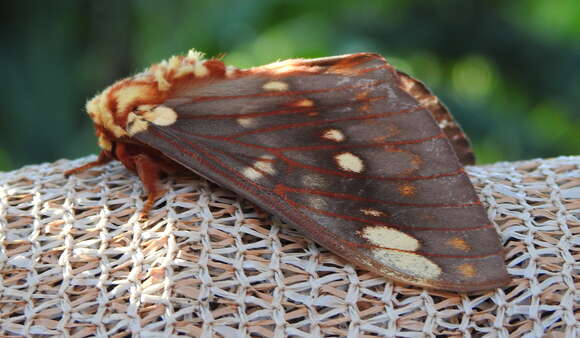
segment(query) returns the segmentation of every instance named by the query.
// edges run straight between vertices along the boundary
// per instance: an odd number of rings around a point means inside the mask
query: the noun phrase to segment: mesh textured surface
[[[467,168],[484,204],[501,233],[512,283],[506,288],[469,295],[428,291],[419,288],[393,284],[371,273],[356,269],[231,193],[196,177],[170,177],[163,181],[167,194],[159,200],[147,222],[138,222],[138,211],[143,205],[145,196],[138,178],[116,163],[93,169],[77,176],[64,179],[62,172],[95,158],[30,166],[0,175],[0,335],[123,336],[276,336],[381,336],[416,337],[442,335],[504,337],[572,337],[580,335],[579,284],[580,238],[580,156]]]

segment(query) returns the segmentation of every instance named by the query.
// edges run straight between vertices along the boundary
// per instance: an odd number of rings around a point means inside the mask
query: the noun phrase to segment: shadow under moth
[[[467,138],[446,108],[422,83],[392,67],[379,54],[363,53],[312,59],[293,59],[248,69],[236,69],[217,59],[204,59],[202,53],[191,51],[185,56],[176,56],[150,67],[143,72],[115,83],[87,103],[86,110],[94,123],[101,152],[97,160],[65,173],[72,174],[115,160],[121,161],[128,169],[138,174],[148,194],[142,215],[146,216],[161,192],[157,182],[161,174],[188,170],[231,190],[298,229],[305,235],[353,264],[399,282],[435,289],[465,292],[492,289],[509,283],[500,240],[462,166],[475,162]]]

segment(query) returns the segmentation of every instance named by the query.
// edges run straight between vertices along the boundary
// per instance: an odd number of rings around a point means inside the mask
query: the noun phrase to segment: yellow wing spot
[[[380,246],[386,248],[410,251],[416,251],[419,247],[419,243],[417,239],[405,233],[395,229],[383,226],[367,226],[362,231],[360,235],[374,245]]]
[[[273,165],[273,157],[269,155],[265,155],[261,157],[261,158],[254,162],[252,166],[244,168],[242,174],[250,180],[255,181],[263,177],[264,177],[264,172],[271,175],[275,175],[276,171]]]
[[[471,278],[475,277],[477,275],[477,271],[475,267],[471,264],[469,263],[465,263],[459,266],[458,265],[458,270],[462,275],[466,277]]]
[[[263,172],[273,175],[277,172],[276,171],[273,165],[273,160],[272,162],[273,157],[268,155],[264,155],[266,156],[262,156],[260,160],[257,160],[254,164],[254,168],[261,170]]]
[[[385,215],[385,213],[381,211],[374,209],[360,209],[360,212],[364,214],[364,215],[376,217],[380,217]]]
[[[325,131],[324,131],[322,135],[323,138],[329,140],[336,142],[340,142],[344,141],[345,137],[343,133],[340,130],[336,129],[329,129]]]
[[[171,125],[176,122],[177,118],[177,113],[172,109],[166,106],[161,105],[153,108],[152,110],[145,111],[143,114],[143,118],[148,121],[157,125],[163,126],[167,126]]]
[[[338,154],[334,157],[337,162],[340,169],[344,171],[352,172],[356,173],[360,173],[363,171],[364,167],[363,161],[357,156],[349,152],[345,152]]]
[[[288,90],[288,84],[284,82],[280,81],[272,81],[268,82],[263,85],[263,89],[269,91],[284,91]]]
[[[251,118],[238,118],[237,121],[239,125],[245,128],[249,128],[255,125],[255,119]]]
[[[148,127],[148,123],[143,117],[143,116],[135,114],[136,113],[131,112],[128,116],[127,127],[128,125],[127,132],[128,133],[130,137],[140,132],[146,131]]]
[[[416,188],[410,184],[404,184],[399,186],[398,190],[400,194],[407,197],[412,196],[415,194],[416,190]]]
[[[301,99],[299,100],[294,102],[290,104],[291,106],[296,107],[310,107],[314,106],[314,101],[310,99]]]
[[[471,248],[467,242],[462,238],[458,237],[453,237],[446,241],[447,244],[452,247],[456,249],[464,251],[468,251],[472,249]]]
[[[377,260],[390,267],[398,271],[409,274],[416,278],[427,279],[436,279],[441,275],[442,271],[438,265],[420,254],[382,249],[374,249],[373,254]]]
[[[315,112],[310,112],[306,114],[309,116],[314,117],[319,115],[319,112],[313,111]]]
[[[254,168],[252,167],[246,167],[242,172],[243,175],[249,179],[253,181],[255,181],[263,177],[263,174]]]

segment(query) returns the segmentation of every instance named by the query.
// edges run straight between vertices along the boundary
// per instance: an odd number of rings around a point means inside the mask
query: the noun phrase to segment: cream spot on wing
[[[237,121],[239,125],[245,128],[248,128],[254,126],[256,121],[252,118],[238,118]]]
[[[254,168],[255,168],[263,172],[267,173],[273,176],[276,172],[272,161],[273,157],[268,155],[264,155],[266,156],[262,156],[262,158],[254,163]]]
[[[335,159],[337,162],[340,169],[344,171],[359,173],[363,172],[364,166],[363,161],[357,156],[349,152],[345,152],[335,155]]]
[[[425,257],[415,253],[403,252],[384,249],[373,249],[372,252],[376,259],[386,265],[396,270],[409,274],[415,278],[430,279],[436,279],[441,275],[442,271],[438,265]]]
[[[322,135],[323,138],[329,140],[337,142],[341,142],[344,141],[345,137],[343,133],[340,130],[336,129],[329,129],[325,131],[324,131]]]
[[[453,237],[446,241],[446,244],[456,249],[464,251],[469,251],[471,248],[467,242],[462,238],[458,237]]]
[[[274,168],[273,161],[273,157],[269,155],[264,155],[259,159],[250,167],[246,167],[242,172],[243,175],[253,181],[255,181],[263,177],[264,177],[264,173],[272,175],[276,174],[276,169]]]
[[[265,90],[272,91],[284,91],[288,90],[288,84],[284,82],[280,81],[270,81],[263,85],[263,89]]]
[[[243,175],[249,179],[253,181],[255,181],[263,177],[263,174],[254,168],[252,167],[246,167],[242,172]]]
[[[465,263],[459,266],[458,265],[458,270],[462,275],[466,277],[471,278],[475,277],[477,275],[477,271],[475,267],[471,264],[469,263]]]
[[[164,106],[157,106],[152,110],[146,111],[143,115],[144,119],[157,125],[163,126],[167,126],[172,124],[176,122],[177,118],[177,113],[172,109],[168,107]]]
[[[384,212],[374,209],[370,209],[370,208],[368,209],[360,209],[360,212],[364,214],[364,215],[376,217],[384,216],[385,215]]]
[[[361,236],[368,240],[372,244],[386,248],[410,251],[416,251],[419,247],[419,243],[417,239],[405,233],[395,229],[383,226],[367,226],[361,231]]]
[[[313,101],[309,99],[302,99],[291,103],[291,106],[298,107],[310,107],[314,106],[314,101]]]
[[[128,128],[127,133],[128,133],[130,137],[140,132],[147,130],[148,126],[148,121],[144,120],[142,116],[134,114],[135,113],[130,113],[128,116],[128,124],[127,122]]]

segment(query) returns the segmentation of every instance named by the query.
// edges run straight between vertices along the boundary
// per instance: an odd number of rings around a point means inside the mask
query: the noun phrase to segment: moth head
[[[169,59],[153,65],[135,76],[121,80],[106,89],[87,102],[86,111],[95,124],[100,147],[105,150],[110,151],[114,142],[121,138],[129,137],[147,129],[150,123],[165,126],[174,123],[178,115],[169,107],[163,105],[167,98],[172,96],[174,90],[179,84],[189,80],[209,76],[210,68],[206,67],[206,62],[203,58],[203,54],[193,50],[184,56],[174,56]],[[225,68],[214,62],[213,66],[220,72],[225,72]]]
[[[104,150],[110,151],[114,142],[121,138],[132,136],[135,132],[134,128],[140,126],[142,131],[146,126],[143,123],[134,125],[136,116],[144,116],[154,108],[159,106],[160,102],[164,99],[164,95],[161,95],[155,83],[146,79],[138,79],[134,77],[122,80],[111,86],[87,102],[86,107],[86,112],[95,124],[96,132],[98,138],[99,146]]]

